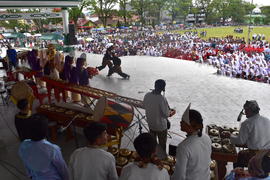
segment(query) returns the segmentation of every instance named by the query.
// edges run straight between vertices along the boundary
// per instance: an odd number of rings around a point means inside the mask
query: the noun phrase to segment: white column
[[[69,13],[67,9],[65,8],[62,9],[63,21],[63,34],[68,34],[69,32],[68,23],[69,25]]]

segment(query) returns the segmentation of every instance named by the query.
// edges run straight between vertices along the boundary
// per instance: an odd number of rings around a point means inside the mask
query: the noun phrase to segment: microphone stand
[[[64,127],[60,128],[60,132],[64,132],[67,128],[69,128],[79,115],[78,114],[74,116],[68,124]],[[75,139],[75,145],[77,149],[79,146],[78,140],[76,132],[76,128],[75,125],[71,126],[73,127],[73,135]]]

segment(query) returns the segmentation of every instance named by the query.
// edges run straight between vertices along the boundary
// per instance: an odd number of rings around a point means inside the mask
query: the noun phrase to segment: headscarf
[[[248,164],[248,170],[251,175],[257,177],[265,177],[265,174],[266,176],[268,172],[264,172],[263,168],[262,167],[262,163],[265,155],[266,156],[269,152],[270,154],[270,150],[264,150],[262,151],[261,151],[253,157],[250,160]]]

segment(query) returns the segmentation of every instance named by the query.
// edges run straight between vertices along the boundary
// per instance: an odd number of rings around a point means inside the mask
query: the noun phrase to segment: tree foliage
[[[75,25],[76,28],[77,26],[77,22],[79,18],[83,18],[84,16],[84,14],[82,12],[83,8],[87,7],[88,4],[89,6],[89,1],[87,0],[83,0],[79,7],[75,7],[69,8],[69,19],[73,21]]]
[[[127,9],[128,0],[119,0],[119,6],[120,8],[118,12],[118,16],[123,18],[124,20],[124,25],[126,26],[128,25],[127,20],[127,19],[131,17],[131,14]]]
[[[145,21],[146,23],[145,19],[146,15],[145,17],[147,10],[147,6],[148,8],[150,4],[150,0],[131,0],[131,5],[136,14],[139,15],[140,19],[140,23],[143,25],[145,25]]]
[[[263,14],[267,17],[264,19],[264,24],[270,24],[270,6],[263,6],[265,7],[261,7],[262,13]]]
[[[165,7],[168,12],[171,17],[173,23],[176,19],[180,19],[184,22],[186,18],[186,17],[191,11],[192,4],[192,0],[167,0],[165,6]]]
[[[112,15],[115,11],[113,9],[115,6],[117,2],[117,0],[89,0],[89,6],[88,8],[98,16],[102,23],[105,28],[107,25],[107,19],[112,16]]]

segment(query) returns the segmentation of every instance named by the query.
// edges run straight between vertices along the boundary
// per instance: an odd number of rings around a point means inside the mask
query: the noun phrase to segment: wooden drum
[[[100,121],[107,124],[112,124],[116,127],[122,127],[126,128],[129,126],[133,119],[134,114],[134,110],[132,106],[122,103],[117,103],[113,101],[107,100],[107,98],[105,97],[101,97],[96,104],[94,111],[94,120],[96,121]]]
[[[35,98],[33,92],[32,88],[25,82],[23,81],[19,81],[14,84],[11,89],[11,99],[15,105],[18,101],[22,99],[27,99],[31,109],[32,109],[33,102]]]

